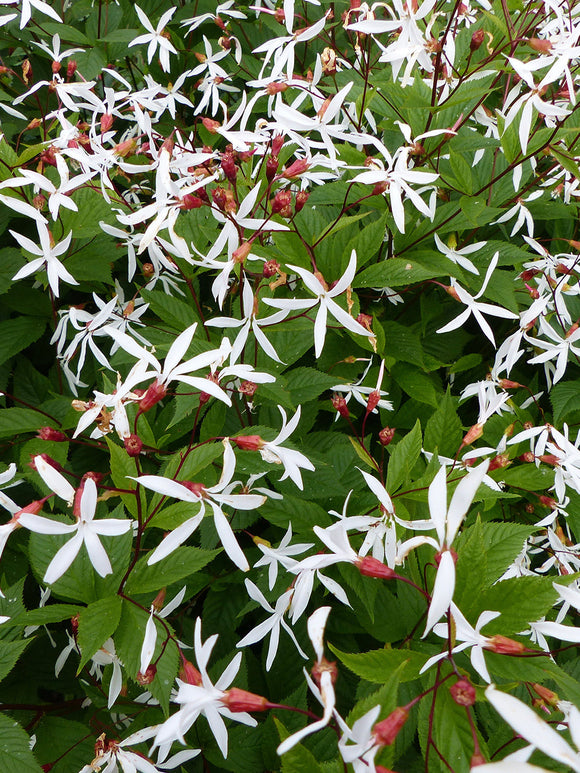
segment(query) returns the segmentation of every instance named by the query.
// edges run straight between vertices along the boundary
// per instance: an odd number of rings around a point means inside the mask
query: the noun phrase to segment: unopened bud
[[[310,166],[310,162],[306,159],[299,159],[295,161],[281,173],[280,177],[287,179],[294,179],[302,175],[308,170]]]
[[[101,132],[104,133],[110,130],[113,124],[114,120],[113,116],[109,113],[105,113],[101,118],[100,123]]]
[[[529,451],[524,453],[518,457],[519,461],[523,462],[524,463],[532,463],[535,461],[535,457],[533,453]]]
[[[344,418],[349,418],[349,411],[347,403],[344,397],[338,393],[333,395],[332,399],[331,399],[333,407],[334,407],[338,414]]]
[[[274,179],[278,170],[279,162],[278,156],[270,155],[266,161],[266,178],[270,183]]]
[[[218,121],[208,118],[202,118],[202,123],[206,130],[212,134],[216,134],[221,125]]]
[[[557,503],[554,498],[543,495],[538,497],[539,501],[543,506],[553,509],[557,507]]]
[[[271,83],[266,86],[266,91],[269,96],[273,96],[279,93],[286,91],[289,87],[287,83]]]
[[[279,190],[276,194],[271,203],[272,213],[275,214],[280,214],[284,217],[292,217],[292,212],[291,206],[292,200],[292,195],[290,191],[286,190]]]
[[[39,429],[36,437],[41,440],[59,442],[64,442],[68,440],[68,437],[64,433],[53,428],[48,426],[46,426]]]
[[[76,60],[69,60],[67,64],[67,80],[68,80],[72,79],[77,69],[77,64]]]
[[[396,572],[392,569],[377,559],[371,556],[365,556],[356,558],[355,564],[362,575],[380,579],[391,580],[396,576]]]
[[[538,457],[542,462],[553,466],[559,466],[560,462],[559,458],[553,454],[545,454]]]
[[[281,272],[280,271],[280,264],[276,260],[272,259],[264,263],[262,275],[266,278],[270,278]]]
[[[143,445],[142,441],[136,434],[132,434],[123,439],[124,446],[127,452],[130,457],[137,457],[141,452]]]
[[[372,190],[371,194],[372,196],[381,195],[388,190],[388,184],[386,181],[382,181],[375,184]]]
[[[384,446],[388,446],[393,440],[396,429],[386,426],[379,433],[379,442]]]
[[[489,466],[488,471],[492,471],[496,469],[502,469],[506,467],[511,463],[508,454],[499,454],[491,460]]]
[[[406,722],[409,716],[409,712],[403,707],[397,707],[388,717],[374,726],[373,733],[376,743],[381,746],[386,745],[391,745],[395,740],[398,734]]]
[[[475,688],[467,679],[461,678],[450,687],[450,692],[453,699],[458,705],[467,706],[471,706],[475,703],[476,697],[476,692]]]
[[[140,671],[137,673],[136,680],[139,685],[144,686],[151,684],[154,680],[157,672],[157,668],[155,664],[150,664],[144,674]]]
[[[232,438],[233,442],[242,450],[256,451],[263,448],[265,441],[258,435],[244,435]]]
[[[221,701],[230,711],[235,713],[242,712],[258,712],[268,710],[272,704],[264,697],[238,688],[231,688],[222,696]]]
[[[310,195],[309,191],[302,190],[304,191],[300,191],[296,194],[295,201],[295,214],[299,213],[304,207]]]
[[[558,695],[551,690],[537,683],[533,683],[532,687],[537,694],[548,704],[555,708],[556,708],[560,700]]]
[[[258,386],[256,383],[246,380],[242,381],[238,387],[238,392],[243,395],[247,397],[252,398],[255,394],[257,390]]]
[[[479,49],[483,42],[485,37],[485,32],[483,29],[479,29],[474,31],[471,37],[470,46],[470,50],[473,52]]]
[[[232,152],[225,152],[222,156],[221,163],[221,167],[226,177],[232,184],[235,182],[237,174],[237,168],[234,161],[234,156]]]
[[[142,413],[148,411],[156,404],[165,397],[167,391],[165,386],[156,380],[153,384],[151,384],[140,401],[139,406],[139,411]]]
[[[461,446],[469,445],[473,443],[481,437],[483,433],[484,423],[477,423],[470,428],[464,437]]]
[[[544,39],[533,38],[529,38],[527,42],[530,47],[534,50],[538,52],[543,54],[547,54],[551,51],[553,46],[550,40]]]
[[[184,660],[180,669],[180,678],[186,683],[198,686],[202,685],[202,678],[201,674],[195,666],[190,661]]]
[[[483,646],[486,649],[500,654],[515,655],[522,653],[526,649],[524,644],[499,634],[489,638]]]
[[[376,408],[380,400],[381,395],[379,390],[375,390],[369,394],[367,401],[366,413],[368,414],[373,412]]]

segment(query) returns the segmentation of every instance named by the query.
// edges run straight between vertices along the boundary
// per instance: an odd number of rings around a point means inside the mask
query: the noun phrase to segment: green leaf
[[[6,320],[0,323],[0,365],[11,357],[20,352],[27,347],[41,336],[45,328],[45,322],[37,317],[28,317],[22,316],[17,318]]]
[[[111,637],[119,624],[122,606],[122,599],[116,595],[100,599],[82,610],[79,616],[78,627],[78,644],[81,651],[81,658],[77,673],[81,671],[84,666],[101,647],[107,639]]]
[[[385,356],[392,358],[396,361],[406,362],[421,368],[425,368],[424,353],[419,336],[408,327],[399,323],[392,321],[386,321],[383,325],[385,336]]]
[[[473,177],[471,167],[466,160],[463,155],[450,148],[450,166],[454,176],[456,184],[459,186],[459,190],[464,193],[471,194],[473,190]]]
[[[506,485],[533,491],[545,490],[551,487],[554,481],[554,475],[553,470],[542,466],[538,468],[533,464],[523,464],[518,466],[500,469],[491,473],[491,475],[494,479],[503,481]]]
[[[297,744],[283,755],[281,759],[281,769],[282,773],[321,773],[321,768],[313,754],[300,744]],[[281,741],[285,740],[290,734],[278,719],[273,718],[279,733]]]
[[[395,287],[408,286],[440,276],[448,276],[443,260],[441,268],[423,266],[416,260],[412,258],[408,260],[397,258],[391,258],[368,268],[355,277],[352,287]]]
[[[393,378],[403,391],[412,398],[422,403],[437,407],[441,398],[441,393],[437,390],[433,381],[430,377],[417,368],[409,364],[402,362],[398,362],[391,370],[391,374]]]
[[[54,427],[55,423],[42,413],[26,408],[9,408],[0,410],[0,437],[11,437],[23,433],[34,432],[44,426],[50,426]]]
[[[386,649],[374,650],[364,653],[345,653],[330,644],[328,646],[344,665],[360,677],[370,682],[381,684],[387,684],[394,673],[400,669],[400,681],[411,681],[417,678],[422,667],[427,659],[425,655],[405,649]]]
[[[142,643],[145,635],[145,629],[149,616],[148,612],[124,599],[120,623],[115,633],[114,640],[117,654],[130,678],[136,680],[140,665],[140,646],[136,646],[136,642]],[[168,715],[170,694],[178,671],[179,661],[177,646],[173,640],[167,641],[166,629],[157,623],[158,627],[158,633],[155,651],[152,662],[156,663],[157,671],[153,682],[146,687],[160,703],[164,713]]]
[[[355,438],[349,435],[349,439],[357,455],[363,462],[374,470],[378,469],[377,463],[365,447],[361,446],[360,442]]]
[[[454,601],[464,614],[468,614],[474,599],[473,589],[477,587],[479,593],[486,585],[484,579],[487,575],[487,554],[485,549],[482,524],[479,516],[475,524],[462,535],[463,539],[456,546],[458,556],[456,564],[456,585],[454,595]]]
[[[42,769],[36,760],[30,748],[30,739],[28,735],[12,717],[2,713],[0,717],[0,770],[4,773],[42,773]]]
[[[422,441],[421,426],[419,420],[417,420],[412,430],[400,440],[394,448],[388,462],[386,487],[388,491],[394,492],[407,480],[421,453]]]
[[[555,385],[550,392],[550,399],[553,409],[553,423],[559,425],[571,415],[577,414],[580,410],[580,382],[575,380],[561,382]]]
[[[163,292],[155,290],[142,290],[140,294],[150,305],[150,309],[162,320],[178,331],[182,331],[196,322],[198,318],[191,305],[174,296],[170,296]]]
[[[110,457],[111,473],[114,484],[117,488],[124,490],[135,490],[138,484],[132,479],[138,476],[137,466],[134,458],[129,456],[125,448],[118,445],[110,438],[106,436],[106,440],[110,453]],[[139,508],[136,495],[128,493],[121,493],[120,496],[125,507],[132,516],[137,517]],[[142,507],[145,503],[145,493],[141,488],[141,499]]]
[[[437,448],[441,455],[454,457],[463,437],[462,425],[455,409],[454,401],[448,389],[444,397],[440,402],[439,406],[429,419],[425,428],[424,446],[426,450],[433,451]]]
[[[221,550],[203,550],[193,547],[178,547],[167,560],[148,566],[147,562],[148,556],[145,556],[138,561],[131,573],[126,585],[126,592],[132,594],[153,592],[174,583],[199,571],[206,566]]]
[[[16,624],[24,626],[35,625],[37,626],[69,620],[79,613],[84,608],[76,605],[66,604],[53,604],[48,606],[42,607],[28,611],[18,616],[13,622]]]
[[[300,367],[289,371],[286,375],[287,379],[286,389],[291,392],[293,400],[296,404],[302,404],[314,399],[327,390],[337,384],[337,378],[321,372],[313,368],[305,367]]]
[[[18,641],[12,641],[0,640],[0,682],[8,675],[15,665],[22,653],[31,642],[31,638]]]
[[[506,579],[479,593],[473,607],[472,618],[473,622],[483,610],[499,611],[501,615],[486,626],[485,635],[491,631],[507,635],[516,634],[526,628],[529,623],[537,620],[546,614],[555,602],[558,594],[553,587],[552,577],[524,576]]]

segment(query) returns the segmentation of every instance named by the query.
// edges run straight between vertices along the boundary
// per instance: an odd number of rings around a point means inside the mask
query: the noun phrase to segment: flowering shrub
[[[580,6],[572,0],[433,0],[351,1],[182,3],[1,0],[0,193],[3,244],[0,254],[1,507],[7,513],[0,531],[0,770],[4,773],[151,773],[164,770],[311,773],[410,771],[580,771],[580,629],[575,625],[580,607],[580,236],[578,232]]]

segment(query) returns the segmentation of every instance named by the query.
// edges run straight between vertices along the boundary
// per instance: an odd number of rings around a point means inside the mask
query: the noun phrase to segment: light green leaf
[[[206,566],[221,550],[203,550],[193,547],[179,547],[165,560],[150,566],[147,565],[148,556],[145,556],[138,561],[131,573],[126,585],[126,591],[130,594],[138,594],[156,591],[197,572]]]
[[[400,681],[411,681],[417,678],[422,667],[427,659],[425,655],[405,649],[386,649],[374,650],[364,653],[345,653],[330,644],[328,646],[344,665],[360,677],[373,683],[386,684],[399,669]]]
[[[107,639],[111,637],[118,626],[121,614],[122,600],[118,595],[102,598],[83,609],[79,615],[77,640],[81,653],[81,658],[77,673],[81,671],[84,666],[101,647]]]
[[[389,492],[395,492],[408,478],[410,473],[418,459],[421,451],[422,443],[421,425],[418,419],[412,430],[400,440],[394,448],[388,462],[386,487]]]
[[[2,713],[0,717],[0,770],[4,773],[42,773],[42,769],[36,760],[34,755],[30,748],[30,737],[12,717]]]

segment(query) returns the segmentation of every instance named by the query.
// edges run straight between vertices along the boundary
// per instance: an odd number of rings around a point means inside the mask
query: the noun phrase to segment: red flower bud
[[[461,678],[450,687],[450,692],[453,699],[458,705],[466,706],[470,706],[474,704],[476,699],[476,691],[474,686],[465,678]]]
[[[140,401],[139,406],[139,411],[142,413],[148,411],[157,403],[165,397],[167,391],[165,385],[160,384],[157,380],[151,384]]]
[[[62,442],[67,441],[68,437],[62,432],[47,426],[39,429],[37,434],[37,438],[47,441]]]
[[[240,712],[257,712],[269,709],[271,705],[265,697],[237,688],[232,688],[224,694],[220,701],[231,711],[235,713]]]
[[[338,394],[334,394],[332,398],[332,404],[338,414],[344,418],[349,418],[349,411],[347,403],[345,399],[342,395]]]
[[[270,278],[281,272],[280,271],[280,264],[276,260],[272,259],[273,260],[266,261],[263,268],[263,276],[266,278]]]
[[[243,450],[255,451],[263,448],[265,441],[258,435],[243,435],[232,438],[237,447]]]
[[[355,564],[362,575],[380,579],[390,580],[396,577],[396,572],[380,561],[371,556],[358,557]]]
[[[111,114],[105,113],[101,118],[100,124],[101,132],[104,133],[110,130],[113,124],[114,119]]]
[[[489,638],[483,646],[486,649],[500,654],[515,655],[522,653],[526,649],[524,644],[502,635],[497,634]]]
[[[271,203],[272,213],[275,214],[279,213],[284,217],[290,217],[292,214],[291,206],[292,200],[292,195],[290,191],[286,190],[279,190],[276,194]]]
[[[306,159],[298,159],[289,166],[284,171],[280,176],[286,179],[294,179],[305,173],[310,167],[310,162]]]
[[[479,49],[483,42],[485,37],[485,32],[483,29],[479,29],[474,31],[471,38],[470,45],[470,50],[473,52]]]
[[[393,440],[396,429],[386,426],[379,433],[379,442],[384,446],[389,445]]]
[[[296,194],[295,201],[295,212],[296,214],[302,210],[306,203],[310,195],[309,191],[302,190],[304,191],[300,191]]]
[[[183,196],[181,200],[181,209],[188,210],[199,208],[203,205],[203,200],[197,196],[190,193]]]
[[[202,685],[202,678],[201,674],[195,666],[189,661],[185,660],[182,665],[180,671],[180,678],[186,683],[198,686]]]
[[[141,452],[143,445],[142,441],[136,434],[132,434],[127,437],[123,439],[124,446],[127,452],[130,457],[137,457]]]
[[[77,64],[76,60],[69,60],[67,64],[67,80],[68,80],[72,79],[77,69]]]
[[[148,685],[152,683],[155,677],[157,672],[157,668],[154,664],[150,664],[147,668],[144,674],[139,671],[137,674],[136,679],[137,683],[143,686]]]
[[[250,398],[252,398],[256,392],[258,387],[256,383],[246,380],[242,382],[238,388],[238,393],[245,395]]]
[[[235,182],[237,174],[237,168],[234,162],[234,156],[232,152],[225,152],[222,156],[221,163],[221,167],[226,177],[231,183]]]
[[[373,734],[376,740],[379,745],[391,745],[406,722],[409,716],[409,712],[403,707],[397,707],[388,717],[374,726],[373,730]]]

